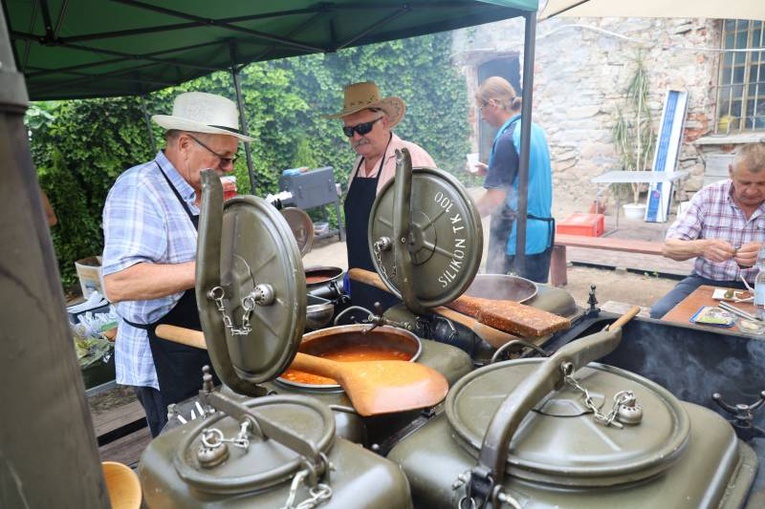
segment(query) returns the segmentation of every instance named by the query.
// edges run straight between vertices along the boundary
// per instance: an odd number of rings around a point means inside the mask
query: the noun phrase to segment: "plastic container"
[[[227,200],[237,195],[237,191],[236,176],[224,176],[220,178],[222,183],[224,196],[224,200]]]
[[[327,235],[329,231],[329,223],[321,221],[314,223],[314,236],[319,237]]]
[[[80,282],[83,296],[87,300],[93,292],[97,291],[103,295],[101,280],[101,256],[92,256],[76,261],[75,265]]]
[[[597,214],[575,213],[570,215],[556,225],[556,233],[561,234],[568,234],[595,237],[603,236],[604,230],[604,214]]]
[[[738,328],[740,332],[748,334],[759,335],[765,334],[765,322],[758,320],[752,320],[744,318],[740,318],[737,322]]]

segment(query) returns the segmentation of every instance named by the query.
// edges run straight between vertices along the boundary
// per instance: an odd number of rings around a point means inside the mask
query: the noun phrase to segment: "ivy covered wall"
[[[332,54],[322,54],[250,64],[241,71],[241,83],[249,132],[256,140],[251,146],[256,182],[255,195],[262,196],[276,191],[281,171],[287,168],[333,166],[336,180],[345,189],[354,154],[340,128],[342,122],[322,116],[342,109],[343,85],[364,80],[375,80],[384,96],[397,95],[407,103],[407,114],[395,130],[398,135],[422,146],[433,156],[439,167],[463,178],[464,158],[469,143],[468,102],[464,78],[450,62],[451,36],[444,33],[348,49]],[[65,289],[77,282],[73,261],[102,252],[103,240],[100,226],[102,207],[109,189],[121,171],[154,157],[139,97],[32,104],[27,117],[33,156],[42,187],[48,195],[60,221],[51,231]],[[195,90],[220,94],[235,100],[235,91],[230,73],[221,72],[149,95],[145,98],[148,114],[171,114],[173,97],[181,92]],[[239,193],[251,190],[244,156],[239,158],[235,171]],[[153,136],[160,148],[163,144],[163,131],[152,123]]]

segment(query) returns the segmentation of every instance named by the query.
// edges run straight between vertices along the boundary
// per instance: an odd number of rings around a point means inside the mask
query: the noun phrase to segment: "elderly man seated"
[[[663,256],[680,261],[696,257],[693,273],[684,279],[672,290],[651,307],[651,318],[660,318],[701,285],[705,285],[744,288],[743,280],[753,283],[758,271],[755,266],[760,249],[765,241],[765,142],[744,145],[737,153],[729,169],[729,179],[708,185],[694,195],[687,210],[678,218],[668,231],[663,248]]]

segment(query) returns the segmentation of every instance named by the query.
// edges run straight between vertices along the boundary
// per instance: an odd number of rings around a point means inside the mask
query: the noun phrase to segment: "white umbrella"
[[[540,2],[541,9],[540,20],[555,16],[574,17],[649,17],[682,18],[743,19],[765,20],[765,1],[761,0],[645,0],[635,1],[613,0],[548,0],[545,5],[544,0]]]

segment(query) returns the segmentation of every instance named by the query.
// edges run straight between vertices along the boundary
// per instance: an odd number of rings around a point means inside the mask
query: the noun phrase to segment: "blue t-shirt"
[[[550,245],[553,226],[552,222],[533,218],[551,218],[552,192],[551,163],[549,150],[545,134],[541,127],[532,122],[531,131],[527,215],[527,233],[525,255],[543,253]],[[485,189],[508,189],[506,204],[512,211],[517,211],[519,155],[521,124],[520,115],[515,115],[500,128],[494,142],[484,183]],[[516,255],[516,236],[517,222],[514,221],[506,251],[508,255]]]

